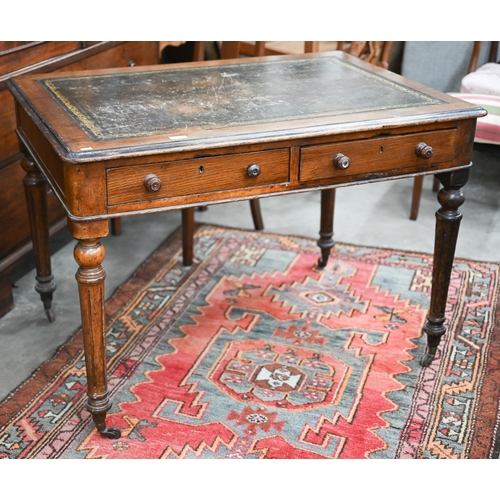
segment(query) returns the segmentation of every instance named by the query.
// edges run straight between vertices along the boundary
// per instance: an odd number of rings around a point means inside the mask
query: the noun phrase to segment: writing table
[[[434,173],[444,186],[439,193],[430,309],[424,330],[427,335],[427,351],[420,363],[427,367],[432,360],[445,329],[445,307],[461,214],[459,208],[464,200],[462,189],[468,178],[476,119],[486,114],[482,109],[410,81],[341,52],[325,53],[147,67],[24,76],[10,80],[7,85],[15,98],[19,139],[24,153],[25,185],[37,266],[37,286],[48,315],[52,321],[51,302],[55,286],[50,266],[45,191],[47,182],[66,209],[69,229],[77,241],[74,254],[78,267],[76,278],[79,287],[88,389],[88,408],[101,435],[117,439],[120,429],[106,426],[105,417],[111,406],[106,377],[103,260],[106,252],[100,240],[108,234],[108,218],[181,208],[187,210],[200,205],[321,189],[320,268],[325,266],[333,240],[334,187]]]

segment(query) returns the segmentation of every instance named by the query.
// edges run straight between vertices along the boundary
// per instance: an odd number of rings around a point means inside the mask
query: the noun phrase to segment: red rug
[[[453,271],[447,315],[448,334],[442,339],[437,357],[427,370],[418,365],[426,344],[422,331],[429,301],[432,258],[426,254],[336,244],[326,270],[316,268],[319,251],[314,240],[206,226],[197,229],[194,266],[182,267],[179,232],[165,242],[107,302],[109,381],[113,405],[107,423],[124,429],[120,440],[108,440],[97,434],[85,406],[85,374],[80,331],[0,405],[0,456],[4,458],[485,458],[498,458],[500,331],[496,326],[499,264],[457,260]]]

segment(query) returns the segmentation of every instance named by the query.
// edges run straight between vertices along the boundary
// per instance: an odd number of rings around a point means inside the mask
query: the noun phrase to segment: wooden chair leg
[[[260,57],[265,55],[265,46],[266,42],[264,41],[256,41],[255,44],[255,55],[256,57]]]
[[[193,261],[194,233],[194,210],[193,206],[188,208],[182,209],[182,236],[183,258],[183,265],[188,266],[192,265]]]
[[[205,42],[203,41],[195,41],[194,46],[193,61],[203,61],[205,58]]]
[[[117,236],[121,235],[122,231],[121,226],[121,218],[112,218],[114,219],[110,219],[111,231],[112,236]]]
[[[410,218],[412,220],[416,220],[418,215],[420,201],[422,189],[423,181],[423,176],[418,176],[414,178],[413,194],[412,199]]]
[[[440,187],[440,182],[438,178],[434,177],[433,184],[433,189],[432,187],[433,192],[438,192]]]
[[[305,41],[304,52],[306,53],[310,53],[319,52],[319,41]]]
[[[260,206],[260,202],[259,199],[251,199],[250,202],[251,211],[255,229],[258,230],[263,230],[264,228],[263,219]]]
[[[238,58],[240,53],[240,41],[223,41],[221,51],[221,59],[227,59]]]
[[[323,268],[326,266],[329,258],[331,249],[334,246],[333,233],[335,199],[336,189],[327,189],[321,191],[321,202],[320,233],[320,238],[317,243],[321,250],[321,257],[318,261],[318,267]]]

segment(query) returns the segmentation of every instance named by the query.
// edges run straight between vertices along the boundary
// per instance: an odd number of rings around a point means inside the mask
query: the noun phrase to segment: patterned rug
[[[107,423],[123,429],[120,440],[103,439],[95,430],[85,406],[85,376],[81,332],[77,333],[0,405],[0,457],[11,458],[498,458],[500,329],[496,328],[499,264],[457,260],[453,270],[447,316],[449,332],[441,342],[438,355],[429,368],[423,370],[418,363],[426,348],[422,332],[429,300],[432,258],[426,254],[336,244],[326,270],[316,268],[319,252],[315,240],[202,225],[197,229],[194,266],[182,267],[180,232],[168,239],[107,302],[109,383],[113,405]]]

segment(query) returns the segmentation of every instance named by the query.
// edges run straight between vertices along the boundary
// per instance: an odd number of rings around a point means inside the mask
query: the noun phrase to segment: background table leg
[[[264,226],[262,214],[260,206],[260,202],[258,198],[255,198],[250,200],[250,204],[252,217],[254,224],[255,229],[258,230],[263,230]]]
[[[422,191],[424,176],[418,176],[414,178],[414,186],[411,206],[410,219],[413,220],[417,220],[420,202]]]
[[[37,275],[36,276],[37,283],[35,289],[40,295],[47,318],[51,323],[56,319],[51,308],[54,290],[57,288],[51,270],[51,261],[49,237],[49,229],[47,207],[47,183],[41,172],[33,159],[26,154],[21,161],[22,168],[26,171],[26,175],[23,180],[29,217]]]
[[[321,207],[320,238],[317,243],[321,250],[322,257],[318,261],[318,266],[323,269],[327,264],[330,253],[330,249],[334,246],[333,233],[334,210],[335,200],[335,189],[327,189],[321,191]]]
[[[469,168],[463,170],[435,175],[444,186],[438,193],[438,200],[441,207],[436,213],[436,226],[431,298],[430,309],[424,330],[427,335],[428,350],[421,360],[421,365],[425,367],[429,365],[434,358],[442,335],[446,332],[445,324],[445,311],[456,245],[462,213],[457,209],[463,204],[465,198],[462,189],[468,180]]]
[[[193,262],[194,250],[194,229],[195,225],[194,212],[194,208],[192,207],[182,209],[182,240],[183,262],[183,266],[191,266]]]
[[[115,439],[120,438],[121,432],[118,427],[107,427],[105,422],[106,414],[112,406],[108,396],[106,366],[106,349],[104,303],[104,290],[105,272],[101,265],[105,255],[105,249],[98,239],[80,239],[75,247],[74,254],[75,259],[79,266],[76,277],[79,287],[80,302],[88,389],[88,397],[87,408],[91,413],[97,429],[104,437]]]

